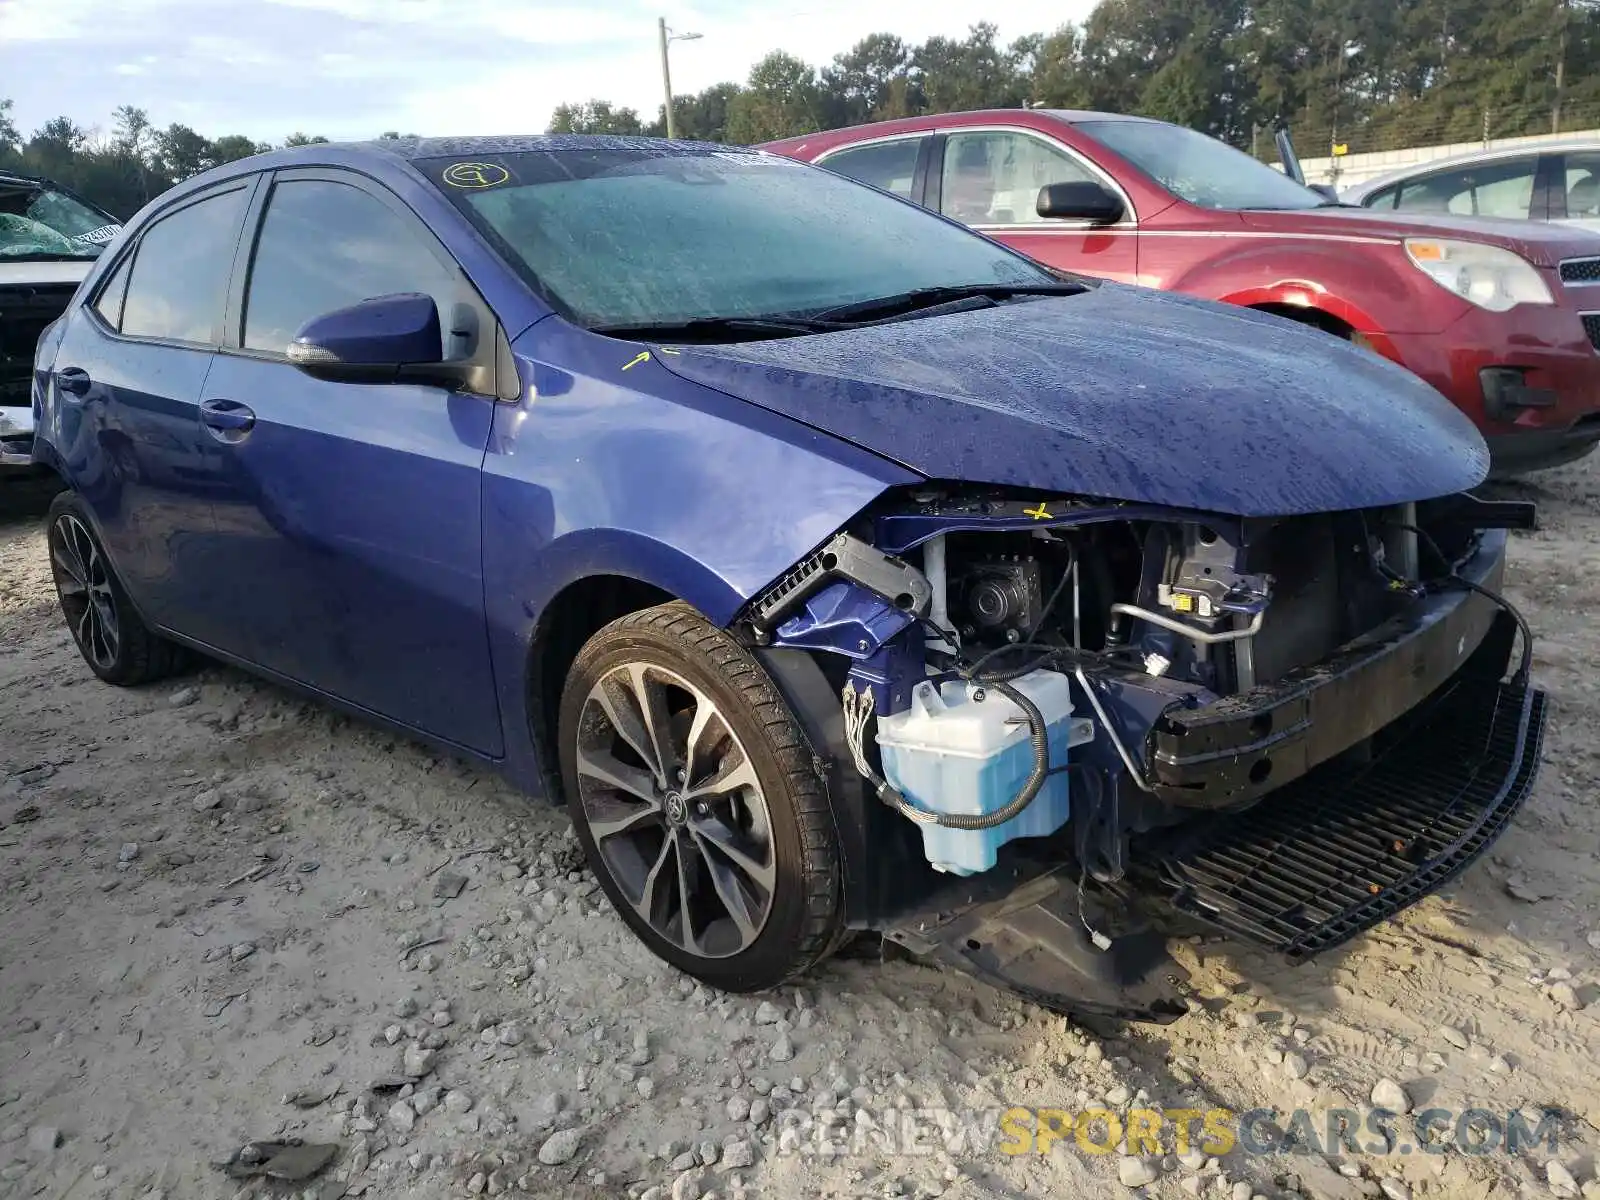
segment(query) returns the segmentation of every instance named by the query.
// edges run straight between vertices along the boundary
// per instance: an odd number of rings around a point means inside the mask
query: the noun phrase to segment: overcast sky
[[[26,135],[55,115],[67,115],[81,126],[109,130],[112,110],[122,102],[144,107],[157,127],[180,121],[211,137],[236,132],[275,142],[295,131],[362,138],[390,129],[425,134],[540,132],[558,103],[605,97],[653,118],[661,97],[655,18],[665,15],[673,29],[705,36],[672,45],[673,83],[680,95],[728,79],[742,81],[761,55],[780,47],[819,65],[871,32],[890,31],[913,43],[935,34],[960,37],[985,8],[952,0],[653,0],[270,0],[0,0],[0,95],[14,99],[16,122]],[[1093,0],[1012,0],[992,15],[1004,40],[1083,18]]]

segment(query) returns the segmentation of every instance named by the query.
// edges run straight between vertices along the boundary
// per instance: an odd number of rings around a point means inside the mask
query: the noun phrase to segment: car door
[[[209,586],[209,556],[214,547],[210,491],[216,486],[221,458],[200,424],[199,399],[221,333],[225,301],[242,226],[256,180],[246,176],[187,198],[143,227],[84,303],[71,308],[53,365],[52,390],[68,478],[86,499],[120,579],[149,623],[209,643],[227,623]]]
[[[279,674],[440,738],[486,754],[500,754],[502,739],[489,658],[482,580],[481,469],[496,400],[492,397],[417,382],[357,383],[314,378],[287,362],[285,351],[298,329],[312,318],[372,297],[410,291],[432,295],[439,308],[447,358],[494,362],[499,326],[447,251],[396,195],[364,177],[340,170],[279,171],[256,202],[254,245],[242,246],[226,341],[202,393],[202,409],[227,414],[228,428],[212,431],[224,458],[224,488],[214,503],[223,572],[237,618],[230,650]]]
[[[1131,202],[1111,180],[1078,153],[1041,134],[1020,129],[950,129],[940,140],[935,152],[936,161],[928,173],[926,204],[1048,265],[1123,282],[1137,283],[1137,225]],[[1063,182],[1092,182],[1122,196],[1126,209],[1123,219],[1111,226],[1096,226],[1080,221],[1038,216],[1037,194],[1044,185]]]

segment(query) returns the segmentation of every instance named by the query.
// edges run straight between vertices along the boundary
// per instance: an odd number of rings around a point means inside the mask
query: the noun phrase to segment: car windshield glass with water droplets
[[[969,284],[1036,285],[1058,280],[1028,261],[924,210],[818,168],[751,151],[701,152],[599,149],[506,154],[473,164],[434,158],[418,165],[479,226],[535,287],[569,316],[586,326],[628,326],[805,313],[920,289]]]
[[[1200,207],[1219,210],[1307,210],[1325,205],[1327,199],[1245,153],[1197,131],[1157,122],[1115,120],[1077,122],[1074,127],[1125,159],[1182,200]]]

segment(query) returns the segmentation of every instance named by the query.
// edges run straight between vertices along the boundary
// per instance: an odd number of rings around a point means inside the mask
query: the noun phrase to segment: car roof
[[[1144,123],[1162,125],[1171,123],[1122,113],[1089,110],[1010,107],[927,113],[805,133],[760,143],[760,148],[782,152],[820,141],[830,150],[864,136],[875,138],[931,133],[946,128],[956,128],[993,123],[1028,123],[1029,119],[1068,124],[1095,122]]]
[[[294,152],[329,150],[380,152],[409,161],[437,157],[492,156],[519,153],[542,153],[606,149],[668,151],[699,151],[725,149],[729,147],[705,142],[636,136],[585,134],[408,137],[319,144],[293,148]]]
[[[222,181],[259,172],[302,167],[369,168],[389,164],[410,175],[420,174],[414,161],[438,157],[468,160],[520,153],[595,151],[609,149],[674,154],[725,152],[742,148],[713,143],[618,135],[548,134],[516,135],[384,138],[360,141],[322,142],[272,149],[208,169],[181,182],[149,203],[165,209],[188,195]],[[142,223],[144,209],[133,220]]]
[[[1384,187],[1436,171],[1524,156],[1563,152],[1600,152],[1600,139],[1590,137],[1571,139],[1543,139],[1514,146],[1475,150],[1409,164],[1369,178],[1343,189],[1341,195],[1353,199],[1362,198]]]

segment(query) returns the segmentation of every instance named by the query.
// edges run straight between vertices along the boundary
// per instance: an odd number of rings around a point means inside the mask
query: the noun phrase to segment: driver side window
[[[941,212],[972,226],[1038,224],[1048,221],[1037,213],[1038,192],[1046,185],[1067,182],[1098,182],[1093,175],[1065,152],[1033,136],[1004,131],[951,132],[946,141],[941,191]]]
[[[282,355],[300,327],[315,317],[377,296],[419,291],[434,296],[447,337],[447,357],[462,357],[451,353],[449,333],[452,309],[457,293],[456,282],[423,243],[405,218],[374,196],[355,186],[322,179],[289,179],[274,184],[254,254],[245,301],[244,347]]]

